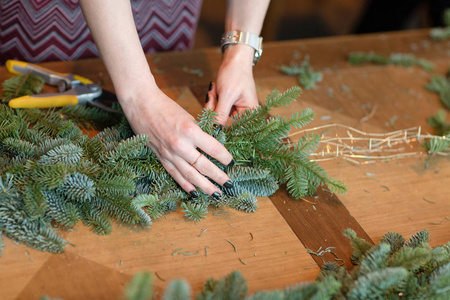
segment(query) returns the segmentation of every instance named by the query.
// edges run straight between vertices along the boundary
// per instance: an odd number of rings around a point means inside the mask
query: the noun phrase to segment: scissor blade
[[[97,98],[92,101],[89,101],[88,103],[98,108],[106,111],[112,113],[116,113],[121,114],[121,112],[113,109],[109,106],[107,106],[113,103],[117,103],[118,101],[117,96],[113,93],[106,90],[102,90],[102,94]],[[109,104],[108,105],[103,104],[105,103]]]
[[[122,114],[122,113],[107,106],[97,100],[92,100],[94,101],[89,101],[88,103],[93,106],[103,110],[111,113]]]

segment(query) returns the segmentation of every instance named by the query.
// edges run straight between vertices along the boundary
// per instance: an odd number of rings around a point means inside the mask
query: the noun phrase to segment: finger
[[[196,186],[209,195],[217,199],[221,198],[221,191],[211,182],[207,178],[201,174],[199,172],[196,168],[199,164],[203,164],[204,162],[200,163],[201,158],[203,160],[210,161],[206,157],[202,155],[197,161],[194,167],[186,161],[180,157],[180,158],[175,161],[175,164],[177,168],[182,175],[185,180]],[[219,171],[221,170],[214,166]]]
[[[216,159],[220,162],[225,165],[229,165],[233,161],[233,157],[228,151],[221,143],[211,136],[203,132],[202,132],[194,142],[196,146],[201,149],[210,156]]]
[[[222,101],[217,101],[217,103],[215,109],[214,108],[215,112],[219,115],[216,118],[218,123],[222,125],[226,125],[228,120],[233,103],[228,101],[223,101],[225,99],[222,99]]]
[[[202,154],[200,154],[195,161],[195,162],[190,165],[193,167],[201,174],[208,177],[215,182],[223,186],[228,188],[232,186],[232,182],[228,175],[220,169],[212,162],[208,158]]]
[[[160,160],[162,164],[167,171],[174,179],[180,186],[181,188],[195,198],[198,197],[198,194],[195,187],[192,183],[185,179],[185,178],[177,169],[172,163],[167,160],[163,159]]]

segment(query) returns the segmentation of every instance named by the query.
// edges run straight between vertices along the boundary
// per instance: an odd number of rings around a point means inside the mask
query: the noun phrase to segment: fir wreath
[[[181,206],[187,218],[198,221],[205,217],[210,207],[228,206],[246,212],[254,212],[258,206],[256,196],[269,196],[279,188],[279,184],[286,184],[288,191],[296,198],[313,194],[319,185],[326,184],[331,191],[342,193],[346,191],[346,186],[334,178],[328,178],[326,171],[308,157],[319,145],[320,135],[304,135],[294,146],[283,143],[292,127],[299,128],[310,122],[315,115],[311,109],[296,113],[289,118],[269,116],[269,111],[274,108],[288,105],[300,96],[301,90],[297,86],[281,94],[275,91],[268,96],[266,104],[233,117],[231,125],[222,129],[215,121],[216,113],[206,109],[199,117],[198,125],[206,132],[219,140],[230,151],[236,162],[234,166],[228,167],[211,158],[214,163],[228,174],[235,184],[232,189],[222,189],[223,196],[219,201],[200,191],[198,198],[193,198],[182,190],[165,170],[155,155],[146,145],[148,138],[143,135],[135,135],[124,117],[118,118],[96,108],[83,106],[67,106],[60,109],[41,110],[37,109],[11,109],[6,104],[10,98],[38,92],[42,83],[35,75],[28,74],[15,77],[4,82],[4,97],[0,109],[0,232],[16,241],[43,251],[62,252],[67,243],[55,232],[54,227],[65,228],[72,227],[80,220],[98,234],[109,234],[112,229],[111,218],[124,223],[150,227],[152,220]],[[102,131],[92,138],[82,132],[82,128],[94,128]]]
[[[304,282],[293,285],[282,290],[264,291],[259,291],[249,296],[247,280],[237,270],[218,280],[211,278],[204,283],[202,290],[195,298],[199,300],[216,299],[245,300],[257,300],[312,299],[331,300],[412,299],[445,300],[450,298],[450,242],[442,246],[431,247],[429,243],[429,232],[425,230],[420,231],[413,235],[407,240],[400,234],[393,232],[387,232],[375,246],[358,237],[352,229],[346,229],[343,234],[348,237],[354,252],[350,260],[356,265],[351,272],[334,262],[326,262],[314,282]],[[134,300],[153,299],[153,282],[151,273],[144,272],[136,274],[132,281],[126,287],[125,294],[127,299]],[[188,282],[182,279],[169,282],[162,299],[191,299],[191,290]]]

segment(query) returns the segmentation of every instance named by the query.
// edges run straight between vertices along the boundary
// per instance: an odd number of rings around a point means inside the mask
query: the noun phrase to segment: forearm
[[[265,16],[270,0],[228,0],[227,5],[225,27],[225,31],[229,31],[236,30],[248,32],[258,35],[260,34]]]
[[[84,15],[101,56],[113,82],[116,92],[120,99],[124,102],[131,101],[135,97],[134,93],[157,86],[151,73],[139,40],[133,17],[129,0],[79,0],[80,4],[82,8]]]
[[[248,0],[244,1],[240,0],[228,0],[227,5],[225,25],[225,31],[232,31],[237,30],[252,33],[256,35],[260,35],[263,23],[268,7],[270,0]],[[243,66],[251,67],[253,62],[254,50],[250,47],[246,45],[235,45],[226,49],[224,56],[224,62],[228,63],[230,62],[234,62],[238,64],[243,64]]]

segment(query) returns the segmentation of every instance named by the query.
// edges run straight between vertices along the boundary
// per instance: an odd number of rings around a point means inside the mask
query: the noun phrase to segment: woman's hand
[[[222,63],[218,72],[217,83],[212,85],[206,97],[206,101],[205,108],[212,109],[218,113],[217,120],[219,124],[226,125],[228,120],[229,116],[258,106],[259,104],[257,97],[255,85],[252,72],[254,49],[246,45],[234,45],[228,47],[225,51]]]
[[[192,197],[197,197],[196,186],[216,199],[221,196],[220,190],[209,181],[205,176],[226,187],[232,187],[232,182],[228,176],[197,150],[199,148],[225,165],[232,163],[232,155],[217,140],[200,129],[192,116],[155,86],[152,90],[136,95],[134,99],[128,99],[122,107],[129,122],[136,134],[146,134],[150,141],[148,145],[156,154],[167,171],[186,192],[190,193]]]

